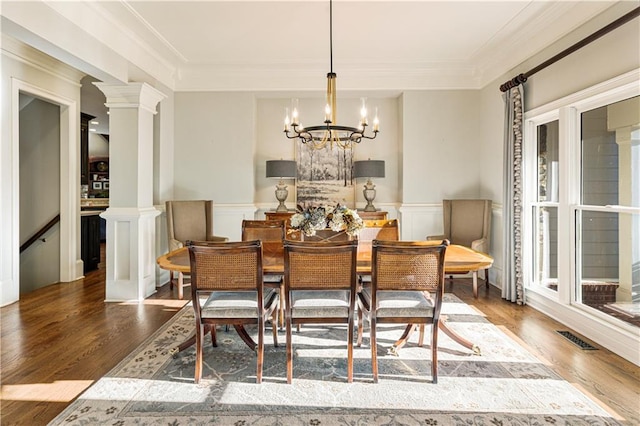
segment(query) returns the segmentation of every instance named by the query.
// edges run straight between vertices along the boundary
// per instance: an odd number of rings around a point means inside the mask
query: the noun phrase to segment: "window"
[[[633,306],[640,306],[640,214],[634,211],[640,204],[640,129],[640,96],[627,99],[583,111],[580,115],[580,161],[580,202],[577,208],[575,224],[578,237],[576,251],[580,267],[576,268],[575,301],[594,308],[609,315],[633,322],[638,310]]]
[[[532,216],[533,220],[532,229],[534,230],[533,247],[533,256],[534,284],[553,290],[557,290],[558,244],[558,203],[559,187],[558,183],[559,169],[559,121],[556,120],[536,126],[537,189],[536,199],[532,206]]]
[[[640,322],[640,86],[636,71],[525,113],[525,133],[523,154],[524,174],[524,215],[523,230],[527,300],[589,337],[589,333],[609,339],[612,347],[629,336],[639,335]],[[634,343],[619,343],[620,354]]]

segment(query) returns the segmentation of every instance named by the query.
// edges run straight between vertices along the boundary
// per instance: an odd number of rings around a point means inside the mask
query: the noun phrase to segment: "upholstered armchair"
[[[224,242],[228,240],[228,237],[217,236],[213,235],[213,202],[209,200],[174,200],[166,202],[167,235],[169,252],[185,246],[186,241],[211,241]],[[181,300],[183,296],[184,277],[182,273],[179,273],[178,280],[178,295]],[[173,272],[170,272],[170,288],[173,289]]]
[[[489,253],[490,246],[491,218],[492,201],[485,199],[459,199],[457,200],[443,200],[443,224],[444,230],[442,235],[432,236],[428,236],[427,239],[432,240],[438,240],[447,239],[452,244],[462,245],[484,253]]]
[[[184,246],[186,240],[197,241],[216,241],[223,242],[228,240],[228,237],[217,236],[213,235],[213,202],[209,200],[182,200],[178,201],[166,201],[166,210],[169,252]]]
[[[451,199],[447,200],[443,200],[443,235],[426,236],[428,240],[440,240],[447,239],[450,243],[464,246],[483,253],[489,254],[490,248],[491,224],[492,201],[487,199]],[[485,280],[488,287],[489,282],[488,278],[489,273],[488,268],[485,272]]]

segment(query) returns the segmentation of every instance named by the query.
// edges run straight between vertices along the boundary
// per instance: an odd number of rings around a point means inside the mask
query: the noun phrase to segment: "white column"
[[[106,286],[106,301],[125,301],[142,300],[155,292],[156,285],[155,262],[155,218],[160,212],[153,207],[153,117],[157,103],[165,98],[164,94],[145,83],[130,83],[126,85],[111,85],[103,83],[94,83],[106,96],[106,105],[109,109],[110,147],[110,191],[109,208],[100,215],[107,221]]]

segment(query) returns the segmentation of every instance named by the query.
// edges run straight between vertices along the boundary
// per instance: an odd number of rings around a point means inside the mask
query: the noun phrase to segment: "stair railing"
[[[60,221],[60,214],[58,214],[37,232],[30,238],[24,243],[20,247],[20,253],[21,253],[31,246],[34,242],[38,240],[49,230],[56,224]]]

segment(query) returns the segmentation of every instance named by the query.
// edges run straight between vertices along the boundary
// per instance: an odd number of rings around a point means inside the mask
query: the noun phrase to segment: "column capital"
[[[156,115],[156,105],[167,96],[147,83],[141,83],[135,82],[122,85],[116,85],[98,82],[92,83],[106,95],[106,101],[105,105],[109,108],[141,108],[150,112]]]

